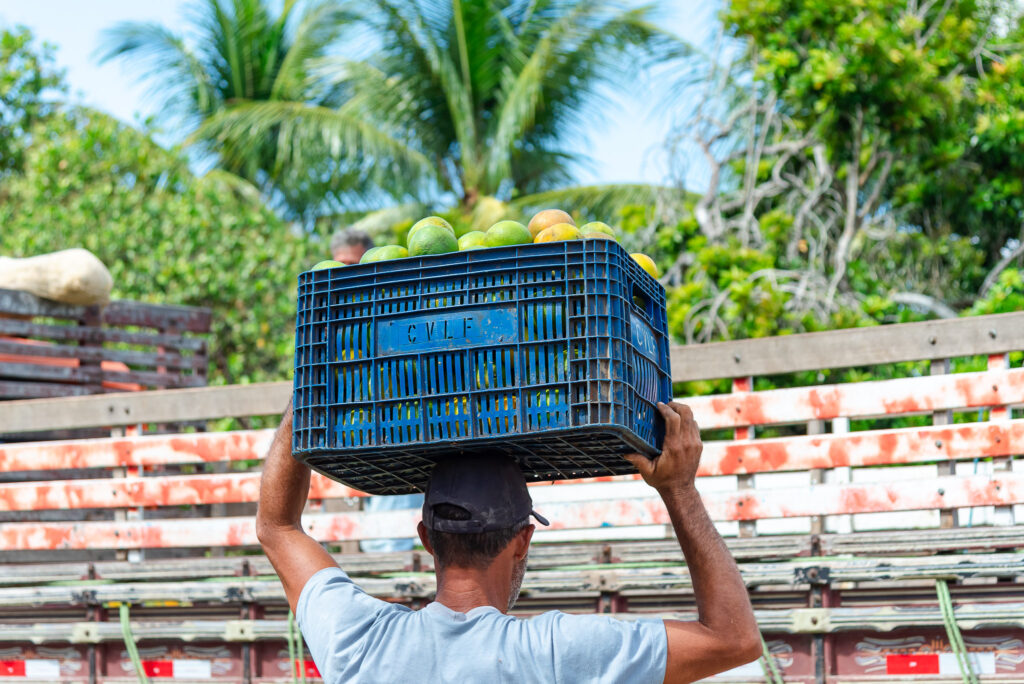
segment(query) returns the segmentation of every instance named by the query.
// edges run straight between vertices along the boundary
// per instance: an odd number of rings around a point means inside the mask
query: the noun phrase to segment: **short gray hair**
[[[330,249],[332,253],[338,249],[344,247],[361,247],[367,250],[374,247],[374,241],[368,233],[362,230],[352,228],[348,228],[337,232],[332,236],[330,243]]]

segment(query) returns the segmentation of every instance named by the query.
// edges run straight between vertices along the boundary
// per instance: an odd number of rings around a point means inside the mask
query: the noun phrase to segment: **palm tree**
[[[353,150],[368,151],[379,157],[404,160],[413,152],[360,121],[349,121],[345,139],[307,140],[305,145],[279,144],[291,134],[286,121],[275,122],[256,135],[215,138],[204,134],[203,124],[243,106],[249,114],[256,103],[272,103],[278,113],[327,111],[336,112],[347,98],[342,88],[312,77],[309,66],[336,46],[344,30],[354,17],[345,6],[331,2],[299,3],[289,0],[275,13],[271,0],[198,0],[189,8],[194,40],[189,41],[156,23],[124,22],[104,31],[99,54],[101,61],[121,59],[140,71],[141,78],[152,83],[151,94],[159,99],[165,122],[197,134],[190,139],[206,154],[214,156],[219,167],[250,181],[269,194],[287,215],[304,215],[325,194],[374,193],[373,183],[368,181],[367,165],[348,161],[328,167],[312,168],[309,159],[354,158]]]
[[[688,55],[689,47],[653,24],[653,6],[626,7],[613,0],[365,0],[361,19],[378,45],[365,60],[330,56],[311,61],[309,68],[330,92],[345,93],[345,100],[335,109],[322,104],[267,101],[230,107],[205,122],[202,135],[239,150],[238,140],[253,140],[287,129],[288,137],[275,136],[278,154],[296,156],[305,150],[331,151],[324,142],[349,140],[348,150],[358,150],[372,134],[404,146],[405,177],[393,170],[385,184],[393,194],[425,200],[454,197],[465,210],[473,209],[484,196],[524,206],[570,199],[593,207],[599,202],[649,199],[653,189],[647,186],[606,186],[563,189],[585,156],[568,148],[570,138],[579,138],[599,111],[607,88],[632,88],[638,73],[648,66]],[[372,167],[393,158],[370,156]],[[365,126],[357,135],[352,132],[353,121]]]

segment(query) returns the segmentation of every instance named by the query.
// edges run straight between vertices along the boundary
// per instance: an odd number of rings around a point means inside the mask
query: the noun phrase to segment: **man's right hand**
[[[661,454],[653,459],[634,453],[625,456],[637,469],[647,483],[663,494],[686,490],[693,488],[702,449],[702,445],[699,429],[693,417],[692,411],[685,405],[674,402],[667,404],[659,402],[657,406],[665,421],[666,431]]]

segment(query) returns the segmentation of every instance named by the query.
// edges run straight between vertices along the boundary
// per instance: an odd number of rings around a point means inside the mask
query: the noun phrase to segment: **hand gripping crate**
[[[434,462],[453,453],[505,453],[517,459],[529,481],[618,475],[632,471],[622,454],[636,451],[654,456],[660,449],[663,425],[654,403],[670,399],[671,388],[664,289],[613,240],[590,239],[477,250],[304,272],[299,277],[295,364],[293,450],[296,456],[326,476],[372,494],[410,493],[424,488]]]

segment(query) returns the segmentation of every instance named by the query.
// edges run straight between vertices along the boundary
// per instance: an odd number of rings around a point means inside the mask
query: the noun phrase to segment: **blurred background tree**
[[[304,235],[297,234],[261,201],[258,190],[232,174],[216,171],[197,178],[190,169],[188,159],[180,149],[165,149],[153,141],[150,131],[130,127],[105,114],[82,108],[38,107],[36,93],[27,98],[34,126],[17,140],[26,146],[0,156],[3,166],[16,170],[0,181],[0,255],[23,257],[78,246],[91,250],[108,266],[114,279],[114,298],[210,307],[214,310],[211,346],[210,381],[215,384],[259,381],[287,377],[292,367],[295,306],[295,275],[320,259],[324,247]],[[0,32],[0,46],[17,38],[20,64],[31,65],[19,82],[44,82],[58,93],[66,89],[46,50],[34,44],[28,31]]]
[[[968,0],[906,4],[875,0],[843,5],[815,0],[732,0],[721,15],[729,49],[706,64],[695,114],[680,124],[671,143],[682,158],[701,157],[709,168],[710,181],[686,220],[663,229],[663,262],[675,302],[676,335],[697,341],[959,314],[987,295],[1001,271],[1021,262],[1023,136],[1020,95],[1023,82],[1019,59],[1021,10],[1013,4]]]
[[[24,161],[24,151],[30,140],[30,131],[36,122],[43,119],[52,112],[56,101],[67,91],[63,79],[63,72],[55,66],[53,47],[48,45],[35,46],[30,32],[22,27],[11,30],[0,30],[0,180],[6,175],[21,168]]]

